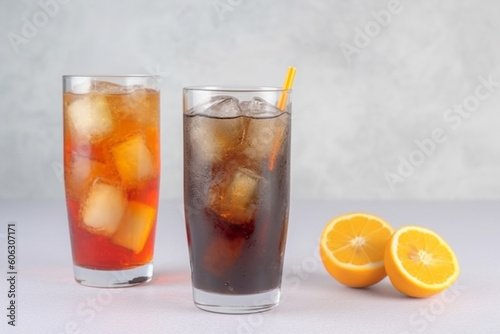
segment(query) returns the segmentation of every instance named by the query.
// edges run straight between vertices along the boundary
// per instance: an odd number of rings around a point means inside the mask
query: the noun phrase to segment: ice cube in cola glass
[[[149,281],[153,272],[153,258],[159,190],[160,154],[159,121],[159,86],[157,78],[150,76],[63,76],[64,154],[64,171],[66,195],[75,278],[80,284],[98,287],[117,287],[133,285]]]
[[[267,310],[278,305],[288,222],[289,202],[290,134],[291,92],[275,88],[242,89],[238,88],[189,87],[184,89],[184,197],[186,226],[192,272],[193,296],[195,305],[204,310],[223,313],[249,313]],[[288,95],[288,103],[284,111],[275,107],[282,93]]]

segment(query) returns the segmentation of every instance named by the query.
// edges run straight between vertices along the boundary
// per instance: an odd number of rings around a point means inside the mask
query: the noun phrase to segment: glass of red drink
[[[150,76],[63,76],[64,148],[64,179],[75,277],[76,281],[84,285],[98,287],[122,287],[149,281],[153,273],[153,258],[159,190],[160,162],[159,105],[160,98],[158,78]]]
[[[184,87],[184,190],[185,217],[191,264],[194,304],[204,310],[222,313],[250,313],[264,311],[275,307],[279,301],[289,210],[290,137],[291,111],[291,90],[273,88]],[[277,107],[285,95],[285,103]]]

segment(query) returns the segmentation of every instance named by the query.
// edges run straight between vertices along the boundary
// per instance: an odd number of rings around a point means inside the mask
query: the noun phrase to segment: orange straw
[[[288,67],[287,73],[285,79],[283,86],[283,90],[287,90],[292,89],[296,71],[296,67]],[[287,92],[283,92],[280,97],[278,104],[278,108],[281,110],[285,109],[288,96]]]
[[[271,172],[274,168],[276,159],[283,140],[284,132],[284,128],[278,128],[278,132],[276,134],[275,140],[273,144],[273,148],[269,162],[269,169]],[[283,90],[288,90],[292,89],[296,71],[296,67],[288,67],[287,73],[285,79],[283,86]],[[282,92],[277,106],[280,110],[284,110],[286,107],[288,96],[288,92]]]

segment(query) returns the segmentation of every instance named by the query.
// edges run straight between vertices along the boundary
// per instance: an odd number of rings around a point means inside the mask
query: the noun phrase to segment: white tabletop
[[[181,201],[161,201],[156,242],[154,277],[150,283],[131,288],[117,289],[98,289],[81,286],[73,280],[71,255],[65,204],[61,201],[0,201],[0,267],[3,277],[7,276],[7,223],[16,222],[18,279],[16,308],[16,328],[7,325],[8,287],[6,279],[0,279],[0,332],[56,334],[69,333],[335,333],[500,333],[500,269],[497,249],[500,232],[500,205],[495,201],[481,202],[341,201],[318,202],[292,201],[281,304],[272,311],[251,315],[224,315],[205,312],[196,308],[192,301],[188,254]],[[328,275],[319,261],[317,243],[323,227],[333,216],[353,211],[366,211],[382,216],[396,228],[408,224],[418,224],[435,230],[454,248],[461,266],[461,273],[455,285],[440,295],[424,299],[414,299],[403,296],[394,289],[387,278],[369,289],[353,289],[342,286]]]

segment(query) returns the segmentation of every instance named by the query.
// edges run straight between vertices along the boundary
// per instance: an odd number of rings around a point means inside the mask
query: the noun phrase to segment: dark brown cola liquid
[[[260,118],[241,116],[234,118],[215,118],[199,115],[184,115],[184,196],[186,225],[192,271],[193,287],[206,291],[227,294],[251,294],[269,291],[280,286],[288,222],[289,200],[290,116],[285,112],[276,117]]]

